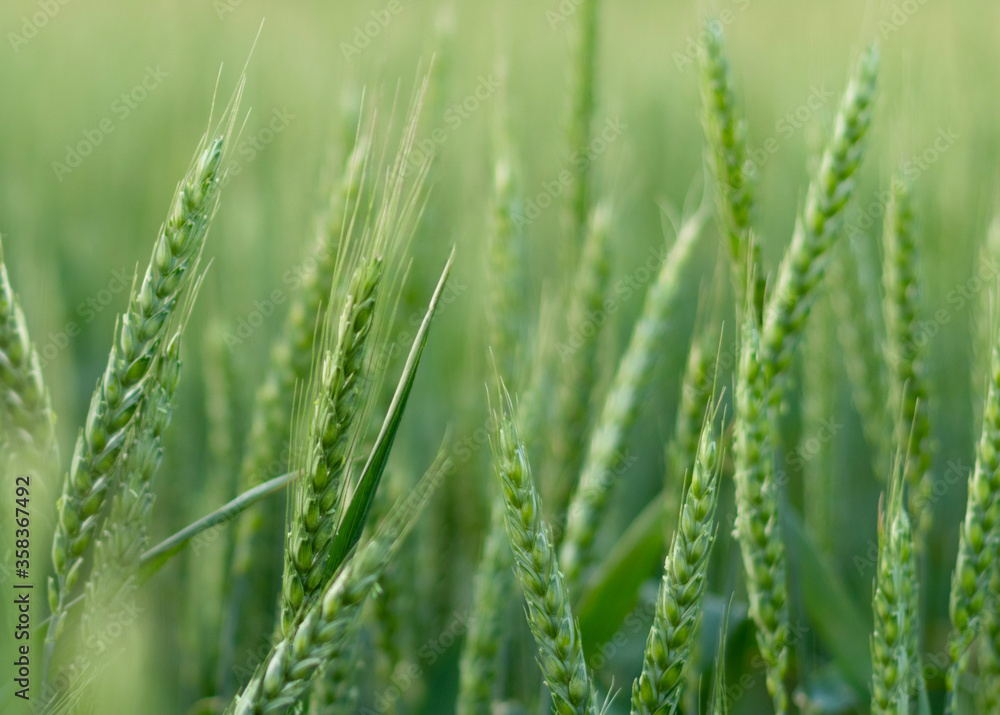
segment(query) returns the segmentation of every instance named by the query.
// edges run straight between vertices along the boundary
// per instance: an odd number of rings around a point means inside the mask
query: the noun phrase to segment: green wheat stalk
[[[376,294],[383,271],[383,260],[377,256],[361,263],[352,275],[337,326],[334,348],[325,355],[311,420],[308,451],[300,468],[304,477],[298,481],[291,526],[286,540],[281,619],[283,629],[286,633],[295,625],[297,612],[322,588],[327,555],[336,531],[337,508],[342,501],[345,475],[352,444],[351,437],[362,413],[358,408],[363,400],[364,366],[368,339],[372,332],[376,317]]]
[[[911,712],[910,705],[914,700],[921,672],[918,641],[919,603],[917,569],[913,530],[903,502],[903,480],[901,471],[898,467],[891,480],[887,507],[879,518],[879,544],[877,572],[873,602],[874,628],[871,644],[873,673],[872,678],[872,713],[879,715],[905,715]]]
[[[851,390],[852,402],[860,418],[864,436],[872,456],[873,465],[877,474],[884,474],[883,458],[885,450],[885,408],[886,382],[883,352],[880,348],[876,324],[873,315],[877,310],[877,289],[872,281],[865,281],[856,241],[863,240],[864,236],[849,236],[830,259],[828,284],[835,287],[826,292],[836,320],[836,334],[842,348],[839,353],[842,357]]]
[[[584,151],[591,141],[596,103],[596,81],[599,21],[599,0],[582,0],[577,10],[579,16],[574,43],[572,65],[572,110],[568,134],[570,154]],[[571,240],[570,245],[574,246],[581,238],[591,210],[591,161],[574,168],[574,180],[570,194]],[[575,250],[570,252],[571,256],[575,255]]]
[[[584,715],[598,713],[596,698],[584,658],[579,628],[571,610],[568,590],[562,576],[548,526],[542,521],[542,504],[534,486],[525,448],[519,436],[512,404],[501,379],[499,389],[502,402],[499,408],[491,410],[495,424],[491,444],[494,454],[494,463],[505,505],[504,521],[508,538],[514,557],[516,575],[527,602],[528,623],[538,649],[539,664],[552,697],[554,711],[562,715]]]
[[[761,341],[763,365],[770,401],[781,402],[782,384],[815,295],[815,288],[822,277],[831,248],[834,244],[842,222],[844,208],[853,193],[856,173],[864,154],[865,140],[871,121],[875,96],[879,61],[878,46],[871,46],[860,58],[843,97],[830,141],[825,150],[817,174],[810,184],[802,217],[798,220],[791,242],[779,267],[774,290],[765,308]]]
[[[836,520],[835,455],[831,438],[821,439],[816,435],[823,425],[836,417],[838,392],[840,375],[835,357],[838,352],[836,341],[836,322],[827,296],[816,304],[812,320],[806,327],[806,334],[803,343],[803,387],[802,394],[803,430],[800,453],[804,462],[803,474],[804,508],[810,530],[823,550],[831,554],[837,537]],[[827,289],[826,294],[835,292]]]
[[[765,295],[764,274],[761,269],[759,246],[752,238],[752,227],[755,210],[753,194],[756,178],[747,157],[745,120],[738,114],[727,61],[724,55],[722,24],[714,20],[707,23],[700,55],[701,73],[702,121],[708,145],[708,152],[715,180],[718,218],[725,234],[738,306],[747,305],[747,287],[751,286],[754,314],[758,320],[763,310]]]
[[[506,502],[497,492],[492,500],[491,519],[480,563],[476,574],[469,630],[462,651],[459,670],[459,692],[456,712],[460,715],[490,715],[496,686],[498,654],[504,635],[502,616],[506,609],[511,590],[508,577],[513,563],[513,559],[505,528]]]
[[[547,468],[543,484],[548,489],[551,514],[562,514],[573,490],[573,481],[580,469],[590,413],[591,396],[597,381],[597,358],[605,305],[608,295],[608,285],[611,265],[609,235],[611,212],[609,204],[603,203],[595,208],[587,225],[583,254],[575,276],[568,312],[567,330],[564,344],[557,346],[560,367],[552,425],[550,429],[550,454],[546,461]]]
[[[750,603],[750,614],[757,627],[757,642],[767,667],[767,686],[779,715],[788,711],[788,696],[783,682],[787,672],[789,627],[788,594],[785,551],[778,510],[780,497],[774,471],[773,435],[758,333],[752,322],[744,322],[740,366],[736,391],[735,455],[735,476],[737,513],[735,532],[741,551]]]
[[[51,409],[49,392],[44,380],[38,356],[31,342],[24,314],[10,283],[0,242],[0,424],[3,428],[0,438],[0,446],[7,442],[11,448],[28,446],[34,455],[47,456],[54,463],[57,459],[54,429],[55,417]]]
[[[223,174],[221,165],[230,127],[212,139],[204,138],[192,166],[176,192],[168,217],[155,244],[152,258],[140,288],[133,290],[127,310],[120,323],[105,372],[99,380],[90,405],[85,429],[79,435],[71,469],[65,480],[58,506],[59,517],[52,548],[55,575],[49,579],[49,598],[53,617],[47,630],[43,672],[43,681],[55,643],[63,627],[68,603],[82,569],[88,548],[102,527],[105,503],[116,488],[113,466],[118,462],[134,419],[138,417],[153,376],[152,372],[180,297],[192,281],[211,221],[217,207]]]
[[[632,686],[631,715],[671,715],[678,712],[685,677],[702,614],[702,602],[707,582],[707,571],[716,529],[715,514],[718,498],[718,481],[722,461],[712,425],[713,413],[705,414],[696,460],[689,474],[675,532],[665,564],[653,624],[648,636],[641,675]]]
[[[886,350],[889,369],[890,404],[896,416],[893,443],[905,449],[905,477],[909,487],[909,510],[919,544],[931,526],[930,502],[932,483],[930,472],[931,455],[927,381],[924,374],[918,331],[919,285],[913,206],[909,186],[900,179],[892,181],[892,190],[886,213],[883,237],[885,249],[884,272],[884,309],[887,337]]]
[[[947,675],[947,687],[953,703],[961,677],[966,668],[970,646],[982,630],[984,611],[995,607],[996,599],[991,597],[990,582],[1000,562],[997,556],[1000,545],[1000,346],[995,341],[987,395],[983,409],[983,420],[975,467],[969,481],[966,511],[961,528],[956,566],[952,577],[949,613],[953,629],[949,644],[952,663]]]

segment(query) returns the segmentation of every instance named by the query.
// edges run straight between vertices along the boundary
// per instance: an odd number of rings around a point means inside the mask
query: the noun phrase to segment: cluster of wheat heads
[[[33,695],[45,712],[73,712],[101,701],[95,689],[115,686],[105,670],[110,661],[91,651],[134,600],[134,594],[172,557],[206,530],[217,528],[287,487],[291,494],[284,539],[284,584],[260,599],[282,598],[276,621],[256,634],[261,643],[277,632],[273,653],[230,705],[235,712],[275,712],[310,703],[321,713],[340,707],[311,674],[341,671],[366,597],[451,464],[442,454],[426,477],[376,518],[373,506],[452,261],[447,264],[415,337],[380,430],[370,435],[370,418],[394,349],[390,328],[405,274],[407,246],[422,208],[429,157],[415,162],[412,151],[426,83],[420,85],[406,111],[397,149],[391,152],[388,137],[377,163],[367,160],[379,113],[371,111],[357,137],[322,237],[323,256],[292,309],[288,329],[274,352],[284,372],[271,383],[288,394],[260,398],[255,424],[286,423],[295,425],[285,439],[289,456],[288,472],[250,484],[235,498],[154,547],[150,541],[157,472],[181,374],[181,342],[204,274],[198,269],[224,186],[243,80],[221,118],[199,143],[194,159],[176,191],[144,276],[134,284],[126,310],[119,319],[107,366],[98,382],[58,499],[48,597],[51,613],[45,621],[41,687]],[[0,419],[5,470],[33,468],[46,480],[58,462],[48,390],[26,323],[0,253]],[[309,665],[281,660],[287,656],[308,657]],[[278,669],[285,682],[275,690]],[[292,366],[306,364],[302,377]],[[380,130],[392,135],[392,121]],[[273,413],[287,405],[284,418]],[[217,701],[234,693],[219,691]],[[65,677],[67,666],[78,675]]]
[[[718,22],[709,24],[703,49],[701,79],[707,149],[714,176],[720,227],[731,267],[740,338],[732,425],[719,425],[705,383],[717,368],[701,337],[693,342],[668,462],[667,488],[649,510],[642,512],[605,557],[596,546],[612,487],[628,477],[622,458],[657,343],[667,332],[688,249],[700,232],[700,216],[693,217],[666,258],[604,396],[594,395],[593,364],[599,330],[591,330],[561,357],[567,373],[512,374],[508,339],[493,331],[503,378],[494,395],[493,449],[499,492],[491,491],[491,516],[472,603],[476,621],[463,650],[459,706],[462,713],[485,713],[505,689],[493,679],[501,670],[502,571],[512,565],[527,604],[527,622],[536,645],[538,663],[555,712],[593,713],[603,693],[615,693],[589,657],[602,645],[587,643],[590,612],[606,590],[631,586],[608,581],[626,572],[613,560],[638,554],[634,532],[671,520],[662,504],[679,509],[675,529],[669,533],[663,578],[639,676],[632,689],[631,712],[670,713],[700,708],[696,698],[682,698],[708,577],[706,566],[715,532],[716,469],[734,477],[736,514],[732,532],[742,560],[746,597],[775,713],[822,708],[808,692],[792,616],[796,584],[790,553],[826,569],[822,546],[837,535],[831,506],[843,493],[834,479],[830,446],[802,472],[810,518],[805,530],[787,493],[780,417],[795,397],[792,381],[798,347],[810,325],[810,391],[826,388],[826,396],[807,394],[805,420],[818,420],[830,408],[836,340],[853,348],[843,365],[871,452],[873,471],[887,493],[880,519],[873,613],[869,663],[854,669],[858,707],[880,712],[912,712],[928,707],[927,674],[922,665],[923,619],[920,560],[933,523],[931,411],[921,335],[920,244],[914,188],[897,176],[890,182],[882,238],[882,300],[857,256],[866,237],[844,217],[856,188],[876,101],[880,50],[875,45],[859,54],[788,246],[771,282],[767,280],[754,236],[755,181],[746,154],[746,125],[738,115]],[[997,702],[997,599],[1000,504],[994,363],[982,413],[983,428],[952,585],[950,667],[945,683],[949,712],[983,711]],[[600,306],[609,291],[607,235],[614,228],[605,201],[587,203],[586,191],[573,202],[582,248],[566,304],[570,336],[589,306]],[[495,282],[513,281],[520,268],[506,256],[490,265]],[[535,392],[555,389],[551,420],[540,419]],[[978,638],[983,643],[977,677],[968,673],[971,647]],[[506,394],[510,382],[523,382],[520,405]],[[809,314],[822,296],[824,319],[812,326]],[[713,699],[712,711],[726,711],[730,697]],[[539,486],[532,481],[531,461],[541,461]],[[500,325],[508,307],[496,302]],[[821,627],[823,641],[839,638]],[[828,268],[839,277],[823,284]],[[727,443],[734,460],[721,460]],[[582,199],[589,221],[580,223]]]

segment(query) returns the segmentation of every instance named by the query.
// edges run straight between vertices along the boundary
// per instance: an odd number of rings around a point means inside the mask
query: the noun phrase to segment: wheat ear
[[[983,409],[983,419],[981,435],[978,443],[976,464],[969,481],[965,516],[961,528],[956,567],[952,577],[949,613],[953,630],[949,645],[952,664],[948,672],[947,682],[950,696],[954,698],[967,663],[969,648],[982,629],[982,617],[986,608],[995,607],[995,598],[991,599],[990,582],[996,568],[1000,565],[997,555],[1000,544],[1000,344],[995,341],[987,395]]]
[[[28,447],[33,455],[46,457],[57,462],[54,432],[54,415],[51,409],[49,393],[44,381],[38,356],[31,342],[24,315],[10,283],[0,242],[0,427],[4,428],[0,436],[0,444],[8,441],[13,448]]]
[[[527,619],[539,652],[539,664],[552,697],[554,711],[562,715],[584,715],[597,713],[596,698],[585,663],[579,629],[571,610],[569,595],[562,576],[548,526],[542,521],[542,505],[534,486],[525,447],[519,436],[512,403],[500,380],[501,407],[491,410],[495,424],[492,440],[495,467],[505,505],[504,520],[508,539],[514,556],[515,572],[527,602]]]
[[[885,255],[884,266],[885,312],[887,339],[886,349],[890,380],[890,404],[896,416],[893,443],[905,451],[905,477],[909,487],[909,508],[919,545],[931,526],[930,500],[932,484],[930,470],[932,460],[926,379],[923,368],[919,336],[919,287],[914,214],[909,186],[900,179],[894,179],[886,214],[883,236]]]
[[[767,667],[767,687],[773,699],[776,712],[780,715],[788,710],[788,696],[783,682],[787,671],[789,622],[785,551],[778,510],[780,497],[774,471],[773,439],[765,381],[757,331],[752,322],[745,322],[742,331],[741,357],[736,392],[735,459],[735,476],[737,513],[735,532],[741,551],[750,603],[750,614],[757,627],[757,642]]]
[[[591,561],[593,544],[614,480],[615,463],[623,458],[621,453],[627,431],[636,418],[641,397],[652,370],[661,338],[673,319],[683,283],[684,272],[705,220],[704,206],[679,229],[676,242],[664,259],[655,283],[649,290],[639,319],[633,330],[629,344],[619,364],[600,415],[591,436],[578,485],[568,507],[566,532],[560,555],[560,564],[564,571],[567,586],[571,594],[576,593],[584,571]]]
[[[921,676],[918,647],[919,598],[916,559],[912,528],[903,501],[903,489],[901,469],[890,480],[888,503],[879,520],[879,551],[873,608],[875,621],[871,645],[873,670],[872,689],[872,713],[878,715],[899,715],[910,712],[910,703],[914,701],[917,681]]]
[[[58,504],[58,522],[51,551],[56,574],[49,580],[49,598],[52,614],[46,641],[46,664],[62,628],[70,595],[79,577],[88,548],[103,524],[104,505],[113,486],[113,468],[118,460],[133,421],[145,401],[154,368],[181,293],[191,283],[219,197],[222,176],[221,165],[227,134],[205,141],[174,199],[170,213],[154,246],[152,259],[139,290],[133,291],[110,354],[108,365],[92,397],[85,428],[77,440],[75,455]]]
[[[700,58],[701,70],[702,120],[715,181],[719,222],[726,236],[738,306],[747,305],[747,287],[751,286],[755,319],[759,320],[764,304],[764,274],[761,269],[759,246],[752,239],[752,225],[755,208],[753,195],[756,178],[747,157],[745,120],[739,116],[731,84],[728,64],[724,55],[722,24],[713,19],[707,23]]]
[[[152,479],[162,457],[162,439],[173,412],[173,401],[181,371],[179,332],[156,360],[153,385],[147,389],[146,405],[142,410],[142,420],[132,431],[121,456],[118,470],[119,492],[113,497],[106,524],[95,545],[94,566],[86,585],[83,629],[88,638],[106,625],[105,618],[127,603],[138,588],[136,577],[141,557],[148,545],[148,533],[153,503]]]
[[[642,673],[632,686],[631,715],[672,715],[678,711],[686,667],[689,661],[701,618],[703,598],[707,581],[707,571],[716,529],[715,514],[718,498],[718,483],[721,460],[712,425],[713,413],[704,417],[695,463],[689,474],[677,525],[666,561],[658,596],[654,621],[647,640]]]
[[[338,324],[335,347],[324,358],[319,389],[310,426],[309,453],[302,468],[304,476],[298,483],[291,527],[286,544],[281,621],[285,632],[295,625],[296,612],[322,588],[327,555],[336,531],[337,508],[342,498],[347,461],[350,454],[351,439],[360,411],[355,410],[361,395],[367,342],[375,321],[376,294],[382,275],[382,258],[363,260],[352,276]]]
[[[769,397],[773,401],[780,401],[784,376],[814,298],[815,288],[822,277],[830,250],[839,232],[844,208],[855,187],[855,174],[861,162],[873,110],[879,61],[878,46],[872,46],[861,56],[842,100],[831,139],[824,152],[818,173],[810,184],[802,217],[797,223],[791,242],[779,267],[775,288],[765,308],[761,344]]]
[[[327,213],[317,233],[312,256],[297,292],[293,296],[280,337],[274,342],[266,375],[255,396],[247,449],[239,469],[238,489],[243,492],[280,473],[289,455],[281,452],[289,442],[293,399],[297,384],[305,384],[309,379],[315,344],[315,332],[320,316],[325,309],[333,288],[343,247],[352,241],[355,217],[370,155],[370,143],[366,135],[362,135],[346,160],[339,179],[331,192]],[[231,668],[239,621],[245,618],[243,601],[260,547],[259,533],[265,529],[269,515],[263,506],[247,510],[237,522],[231,567],[230,590],[220,638],[220,693],[230,693]],[[264,621],[254,618],[257,627],[265,628]]]
[[[715,369],[715,355],[709,348],[708,337],[712,331],[707,331],[693,340],[689,351],[681,391],[674,432],[666,451],[667,468],[665,486],[667,496],[666,507],[667,514],[671,516],[679,511],[686,476],[694,467],[698,454],[704,418],[714,391]]]
[[[606,299],[610,269],[609,225],[611,218],[610,206],[604,202],[594,209],[587,226],[583,255],[577,270],[570,299],[565,343],[557,346],[560,367],[551,435],[550,455],[546,461],[543,487],[547,492],[551,514],[561,514],[565,508],[581,465],[592,395],[597,379],[597,357]]]
[[[399,501],[372,537],[351,554],[291,632],[281,638],[227,711],[233,715],[262,715],[266,713],[284,713],[297,704],[308,691],[318,671],[325,669],[335,672],[344,667],[363,608],[387,565],[399,549],[428,500],[453,465],[450,461],[440,456],[411,494]]]

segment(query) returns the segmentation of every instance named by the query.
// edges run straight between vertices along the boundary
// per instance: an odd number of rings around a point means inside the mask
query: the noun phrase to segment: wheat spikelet
[[[914,542],[909,518],[903,504],[902,478],[900,474],[891,478],[888,502],[885,512],[880,514],[878,563],[873,606],[875,622],[871,645],[873,666],[872,691],[872,712],[879,715],[910,712],[910,703],[915,701],[915,693],[921,673],[918,648],[918,624],[919,612],[917,568]]]
[[[51,410],[49,393],[44,381],[37,353],[31,343],[24,315],[10,283],[0,243],[0,427],[4,428],[0,436],[0,445],[7,443],[14,449],[29,447],[30,456],[41,456],[53,461],[57,460],[54,432],[54,415]]]
[[[313,417],[310,422],[310,451],[302,468],[305,477],[299,481],[291,527],[286,542],[281,625],[286,633],[295,623],[295,613],[321,589],[328,550],[336,531],[337,508],[341,501],[346,467],[350,453],[352,432],[362,411],[355,408],[362,399],[363,368],[368,338],[375,322],[376,293],[382,276],[382,258],[362,261],[352,276],[338,324],[335,348],[325,356]]]
[[[909,511],[920,543],[931,526],[930,500],[932,483],[929,471],[932,462],[926,379],[923,370],[918,320],[919,298],[918,270],[913,208],[909,187],[901,179],[893,180],[891,195],[886,211],[883,239],[885,246],[884,277],[885,298],[884,305],[887,333],[886,349],[890,380],[890,404],[896,417],[893,443],[905,451],[905,477],[909,487]]]
[[[512,404],[500,380],[501,407],[492,410],[495,426],[492,441],[495,467],[505,505],[504,523],[514,559],[516,575],[526,599],[528,623],[539,651],[539,663],[553,700],[553,710],[561,715],[585,715],[597,712],[596,699],[584,659],[579,629],[571,610],[568,591],[562,577],[548,527],[543,521],[541,503],[534,486],[526,453],[514,420]]]
[[[714,415],[708,414],[703,420],[703,426],[694,467],[690,470],[676,529],[665,564],[662,582],[660,586],[653,625],[648,636],[641,676],[632,684],[632,715],[671,715],[678,711],[684,682],[685,666],[689,661],[701,618],[703,598],[707,580],[707,569],[715,534],[715,513],[718,500],[718,481],[721,462],[711,421]]]
[[[726,236],[738,306],[747,305],[747,286],[751,285],[754,314],[758,321],[764,306],[764,276],[760,264],[759,246],[752,240],[752,226],[755,209],[753,194],[756,179],[752,170],[754,164],[747,162],[746,127],[735,106],[736,102],[731,86],[728,65],[723,52],[722,24],[714,20],[707,23],[700,55],[701,72],[702,120],[715,180],[718,215]]]
[[[864,153],[865,139],[871,122],[879,61],[878,48],[873,46],[862,55],[844,95],[831,139],[823,155],[817,175],[810,184],[802,217],[797,223],[791,242],[779,267],[774,291],[765,308],[761,339],[762,355],[770,399],[780,402],[783,378],[814,299],[815,288],[823,275],[829,252],[838,234],[844,207],[853,192],[856,173]]]
[[[737,513],[735,532],[741,551],[750,603],[750,614],[757,627],[757,642],[767,666],[767,685],[778,714],[786,713],[788,706],[788,697],[783,681],[787,672],[789,623],[785,552],[779,517],[779,486],[775,481],[773,447],[768,401],[757,333],[752,323],[744,322],[740,366],[736,392],[735,476]]]
[[[975,467],[969,481],[965,516],[961,527],[957,560],[951,583],[950,616],[953,629],[949,645],[952,662],[947,678],[949,692],[953,697],[957,691],[960,678],[966,667],[970,646],[982,629],[983,610],[995,606],[995,597],[991,599],[990,581],[1000,561],[996,556],[1000,545],[1000,345],[995,344],[986,400],[983,409],[983,420]]]
[[[175,195],[169,215],[154,246],[152,259],[139,289],[133,291],[110,354],[108,365],[92,398],[85,428],[78,438],[71,469],[66,478],[58,507],[59,518],[52,548],[55,576],[49,580],[49,600],[53,615],[47,634],[44,672],[63,624],[68,600],[80,574],[88,548],[103,524],[103,507],[114,486],[113,468],[118,461],[132,425],[142,409],[158,354],[162,350],[172,316],[183,291],[191,283],[218,200],[222,177],[221,164],[229,130],[213,138],[204,140],[194,162]]]

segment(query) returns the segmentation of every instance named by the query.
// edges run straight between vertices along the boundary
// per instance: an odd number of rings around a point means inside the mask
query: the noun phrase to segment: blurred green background
[[[440,129],[427,212],[412,244],[413,268],[399,311],[401,325],[425,304],[451,244],[459,246],[451,301],[436,320],[403,428],[393,469],[421,473],[448,424],[456,440],[472,439],[486,420],[485,241],[492,166],[489,137],[497,91],[482,92],[473,112],[453,109],[505,73],[520,197],[535,198],[568,162],[566,148],[573,2],[380,1],[355,3],[180,0],[136,4],[115,0],[9,1],[0,5],[0,81],[6,101],[0,116],[0,226],[4,255],[52,390],[65,469],[136,267],[143,269],[172,194],[207,123],[217,81],[219,103],[229,97],[264,19],[249,65],[243,107],[250,110],[205,255],[212,260],[186,339],[184,377],[158,480],[154,538],[176,531],[227,494],[226,469],[210,462],[206,428],[205,335],[221,336],[234,383],[232,430],[237,453],[243,446],[253,398],[282,319],[282,305],[245,338],[225,343],[307,255],[327,182],[350,147],[361,87],[385,110],[397,88],[404,99],[436,53],[433,82],[418,136],[422,141]],[[930,339],[931,411],[939,479],[953,461],[971,467],[975,440],[972,343],[981,300],[955,300],[955,293],[974,272],[995,207],[1000,105],[1000,5],[986,0],[898,2],[740,0],[700,3],[623,0],[600,8],[596,126],[616,121],[623,129],[595,161],[598,192],[615,203],[613,281],[631,272],[671,235],[662,209],[700,196],[705,179],[695,45],[703,18],[725,12],[728,53],[752,151],[758,149],[760,232],[766,267],[775,269],[808,185],[810,159],[823,143],[853,58],[873,38],[882,42],[881,94],[860,188],[847,220],[858,225],[901,162],[923,155],[943,133],[950,141],[916,165],[926,314],[944,308],[949,318]],[[199,556],[189,553],[161,573],[148,593],[133,675],[121,681],[119,712],[182,713],[206,693],[198,652],[217,635],[192,625],[202,605],[189,584]],[[699,291],[709,288],[718,251],[716,227],[708,225],[688,284],[689,307],[661,357],[653,388],[630,444],[638,459],[617,493],[614,520],[603,537],[611,542],[662,483],[663,446],[673,424],[681,372]],[[878,495],[857,418],[846,395],[833,418],[847,426],[836,436],[841,528],[834,559],[860,610],[868,615],[873,570],[858,566],[874,541]],[[429,638],[466,608],[486,512],[483,495],[490,474],[488,449],[478,449],[427,515],[417,537],[435,532],[435,518],[452,522],[438,557],[450,572]],[[947,588],[964,500],[964,479],[940,498],[927,566],[927,652],[943,652],[947,629]],[[558,289],[571,274],[558,251],[563,207],[553,207],[526,228],[532,314],[545,289]],[[425,667],[425,686],[404,712],[447,712],[452,705],[457,647]],[[601,373],[607,380],[642,302],[636,295],[615,318],[602,349]],[[601,680],[625,688],[637,672],[635,656],[627,653]],[[723,547],[715,593],[728,594],[739,562]],[[759,671],[739,713],[767,707]],[[69,150],[89,135],[101,140],[70,172]],[[822,666],[825,650],[810,630],[801,650]],[[867,231],[877,261],[880,218]],[[794,409],[787,422],[792,445],[801,430]],[[733,513],[731,500],[722,504],[723,525]],[[390,19],[372,33],[373,14]],[[627,698],[621,694],[612,709],[623,713]],[[538,677],[528,661],[524,678]]]

